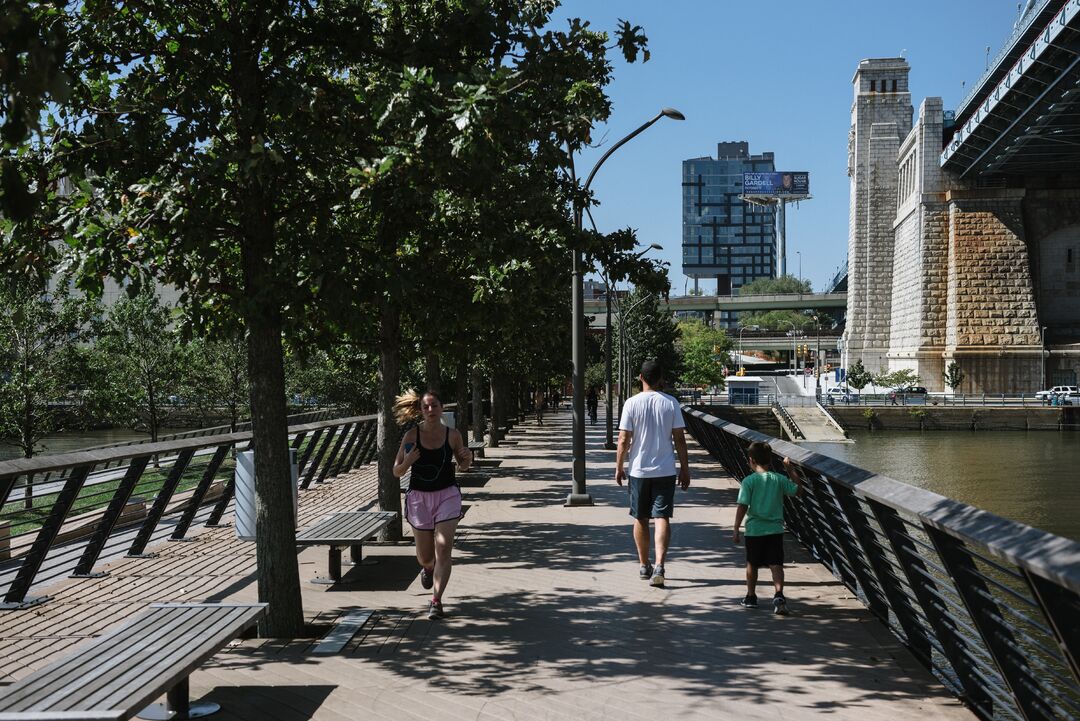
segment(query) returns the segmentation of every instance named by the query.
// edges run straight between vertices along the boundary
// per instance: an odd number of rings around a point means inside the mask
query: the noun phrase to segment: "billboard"
[[[791,196],[809,196],[809,172],[795,172],[785,171],[783,172],[743,172],[743,195],[784,197]]]

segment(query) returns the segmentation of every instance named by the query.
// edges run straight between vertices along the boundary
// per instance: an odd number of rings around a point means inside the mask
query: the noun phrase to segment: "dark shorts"
[[[784,558],[783,533],[760,536],[745,536],[745,544],[747,564],[755,568],[784,564]]]
[[[650,518],[670,518],[673,514],[676,476],[670,476],[651,478],[639,478],[631,476],[629,480],[630,508],[630,515],[639,520],[646,520]]]

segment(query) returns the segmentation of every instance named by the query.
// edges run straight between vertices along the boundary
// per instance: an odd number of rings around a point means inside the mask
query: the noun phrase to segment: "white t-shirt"
[[[629,455],[629,475],[640,478],[652,478],[677,475],[675,454],[671,430],[685,427],[679,402],[672,396],[656,391],[644,391],[629,398],[623,406],[618,429],[633,432]]]

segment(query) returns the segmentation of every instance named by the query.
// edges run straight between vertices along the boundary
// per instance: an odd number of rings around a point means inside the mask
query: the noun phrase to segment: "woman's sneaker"
[[[644,564],[640,566],[639,573],[639,578],[642,580],[648,580],[652,577],[653,573],[653,566],[650,564]]]
[[[665,573],[663,565],[657,565],[651,576],[650,585],[654,587],[663,587],[665,583]]]
[[[756,608],[758,604],[758,600],[755,594],[751,594],[746,595],[741,603],[742,606],[750,608]]]
[[[789,611],[786,603],[786,599],[781,595],[776,595],[773,600],[774,614],[779,615],[788,615]]]
[[[433,573],[426,568],[422,568],[420,574],[420,581],[423,589],[430,590],[433,586]]]
[[[443,619],[445,616],[441,602],[433,599],[430,603],[427,615],[429,620],[434,620]]]

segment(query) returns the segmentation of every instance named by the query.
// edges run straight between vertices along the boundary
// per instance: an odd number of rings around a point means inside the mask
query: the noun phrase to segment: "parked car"
[[[918,405],[927,403],[928,392],[925,387],[917,386],[908,386],[904,387],[899,387],[889,394],[890,401],[894,404]]]
[[[1063,385],[1059,385],[1047,390],[1038,391],[1034,394],[1036,398],[1042,400],[1048,400],[1054,397],[1067,397],[1072,398],[1080,396],[1080,392],[1077,386]]]
[[[848,403],[859,402],[859,394],[847,388],[839,387],[831,387],[825,395],[827,400],[831,405],[837,402]]]

